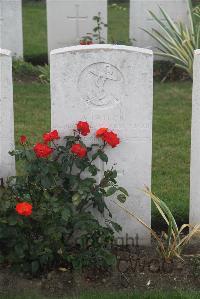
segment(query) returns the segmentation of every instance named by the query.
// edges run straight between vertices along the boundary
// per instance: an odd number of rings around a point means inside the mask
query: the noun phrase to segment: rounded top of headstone
[[[0,48],[0,56],[11,56],[11,51],[9,50]]]
[[[68,52],[88,51],[99,50],[105,50],[109,51],[114,50],[118,50],[130,52],[135,52],[144,54],[152,56],[153,55],[153,51],[152,50],[136,47],[121,45],[102,44],[96,44],[92,45],[82,45],[67,47],[56,49],[51,51],[50,55],[62,54]]]

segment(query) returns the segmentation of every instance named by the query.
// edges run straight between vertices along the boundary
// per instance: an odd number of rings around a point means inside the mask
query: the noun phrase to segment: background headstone
[[[9,176],[15,175],[15,159],[8,154],[8,152],[14,149],[14,124],[13,101],[13,94],[12,71],[12,59],[10,51],[0,49],[0,177],[5,179]]]
[[[12,56],[14,56],[18,58],[22,58],[23,56],[23,42],[22,21],[22,1],[20,0],[0,0],[0,48],[8,49],[12,52]]]
[[[50,60],[51,64],[52,129],[57,128],[62,136],[71,132],[78,120],[86,120],[91,124],[93,134],[99,127],[107,127],[117,133],[121,140],[121,144],[117,147],[113,149],[108,147],[107,152],[109,159],[108,168],[114,164],[119,174],[119,183],[127,189],[130,195],[127,201],[126,206],[149,225],[151,222],[151,205],[150,201],[141,190],[146,185],[151,186],[152,129],[153,83],[153,60],[152,51],[125,46],[99,45],[91,46],[79,46],[66,48],[52,51]],[[150,234],[144,227],[113,204],[111,204],[111,210],[115,220],[122,225],[123,231],[121,235],[125,242],[126,235],[134,239],[138,234],[139,244],[148,244],[150,241]],[[99,161],[102,170],[103,171],[101,163]]]
[[[153,28],[161,31],[160,27],[150,14],[149,11],[151,11],[162,20],[164,19],[160,12],[159,7],[165,10],[174,21],[181,21],[186,24],[189,24],[189,17],[188,13],[189,11],[188,0],[130,0],[130,38],[134,46],[148,48],[153,50],[153,51],[157,50],[156,48],[159,44],[151,37],[141,29],[147,30],[151,32]]]
[[[101,17],[103,22],[107,24],[107,0],[47,0],[47,13],[48,35],[48,46],[49,52],[53,49],[61,48],[66,46],[79,45],[81,38],[89,33],[92,33],[93,29],[96,25],[96,23],[93,19],[93,17],[98,15],[99,11],[101,13]],[[103,38],[107,41],[107,28],[104,27],[102,33]]]
[[[191,144],[191,160],[190,181],[190,224],[194,225],[195,224],[200,224],[200,50],[195,50],[194,60],[193,83],[192,108],[192,121]]]

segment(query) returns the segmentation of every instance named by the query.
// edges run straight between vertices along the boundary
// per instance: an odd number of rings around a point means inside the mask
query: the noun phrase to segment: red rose
[[[87,122],[79,121],[77,125],[77,129],[83,136],[87,136],[90,132],[89,124]]]
[[[107,128],[101,128],[97,130],[96,133],[96,137],[98,138],[103,136],[105,132],[109,131],[108,130]]]
[[[106,142],[111,146],[112,146],[112,148],[116,147],[120,142],[120,140],[115,133],[111,131],[109,133],[108,131],[106,132],[102,135],[102,139]]]
[[[21,202],[23,203],[19,203],[15,206],[17,207],[15,208],[18,214],[21,215],[26,216],[30,216],[32,213],[32,205],[26,202]]]
[[[20,142],[21,144],[25,144],[27,140],[27,137],[24,135],[23,134],[20,138]]]
[[[92,41],[88,41],[82,40],[81,42],[80,40],[80,45],[92,45],[94,43]]]
[[[85,147],[84,147],[80,144],[74,144],[71,148],[71,152],[75,154],[81,158],[85,157],[87,153],[87,151]]]
[[[115,147],[120,143],[120,139],[118,138],[117,134],[113,133],[115,132],[110,131],[109,132],[107,128],[101,128],[96,131],[96,137],[99,138],[103,138],[101,139],[110,145],[114,148]]]
[[[57,130],[54,130],[54,131],[43,134],[43,139],[45,143],[51,142],[51,141],[60,139],[60,137]]]
[[[34,149],[33,147],[35,153],[38,158],[43,158],[48,157],[51,153],[52,155],[53,149],[48,146],[44,144],[37,143],[34,147]]]

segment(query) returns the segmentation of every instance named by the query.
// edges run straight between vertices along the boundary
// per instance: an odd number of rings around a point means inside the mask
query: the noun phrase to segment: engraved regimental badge
[[[88,66],[82,71],[79,77],[78,82],[78,88],[82,98],[88,105],[99,108],[114,106],[114,105],[119,104],[122,99],[123,95],[124,78],[120,70],[114,66],[107,63],[101,62],[99,63],[95,63]]]

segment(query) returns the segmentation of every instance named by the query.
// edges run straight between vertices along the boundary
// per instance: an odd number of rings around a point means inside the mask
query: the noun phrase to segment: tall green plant
[[[200,223],[192,227],[188,224],[184,224],[179,228],[173,215],[166,203],[153,194],[148,188],[145,188],[144,192],[152,201],[165,221],[167,225],[168,230],[160,235],[155,231],[149,227],[146,223],[132,212],[123,206],[116,202],[115,204],[119,206],[122,209],[128,214],[138,220],[151,234],[157,243],[157,249],[161,257],[167,262],[171,261],[176,257],[182,259],[181,255],[184,248],[186,246],[193,236],[200,233]],[[186,230],[190,229],[189,234]]]
[[[159,20],[161,19],[151,11],[149,12],[161,30],[158,30],[154,28],[150,31],[143,29],[149,35],[158,42],[159,45],[158,50],[160,51],[154,54],[168,58],[174,62],[176,67],[180,68],[186,71],[192,79],[193,72],[193,68],[194,50],[200,48],[200,6],[193,9],[192,5],[191,0],[188,0],[189,4],[189,25],[184,24],[181,22],[174,22],[170,16],[166,13],[167,12],[160,7],[160,11],[163,20]]]

